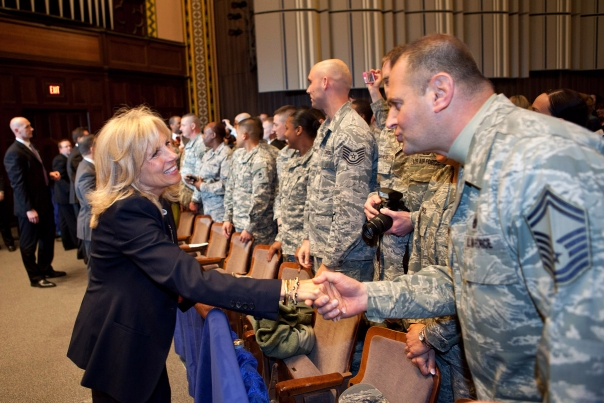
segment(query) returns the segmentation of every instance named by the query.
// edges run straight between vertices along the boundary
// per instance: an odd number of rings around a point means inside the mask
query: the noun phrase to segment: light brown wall
[[[180,0],[156,0],[157,26],[157,30],[158,38],[183,43],[184,41],[183,14],[182,1]]]

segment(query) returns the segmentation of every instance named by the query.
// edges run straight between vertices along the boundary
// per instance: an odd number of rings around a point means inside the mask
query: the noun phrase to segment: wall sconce
[[[238,20],[242,18],[242,17],[241,13],[228,13],[227,16],[228,19],[231,20]]]
[[[244,32],[240,29],[229,29],[228,31],[228,35],[231,36],[238,36],[242,34]]]

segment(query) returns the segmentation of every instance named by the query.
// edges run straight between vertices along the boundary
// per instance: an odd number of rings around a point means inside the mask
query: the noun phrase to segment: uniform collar
[[[448,157],[458,162],[463,166],[465,164],[471,144],[479,124],[482,122],[488,109],[496,98],[494,93],[482,106],[460,133],[449,150]]]

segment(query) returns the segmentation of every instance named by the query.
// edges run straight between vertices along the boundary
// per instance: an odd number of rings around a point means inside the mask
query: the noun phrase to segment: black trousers
[[[54,246],[55,224],[53,214],[39,215],[39,222],[36,224],[31,223],[27,217],[18,217],[18,224],[20,245],[20,249],[23,262],[31,282],[36,282],[44,278],[46,274],[53,270],[51,265],[54,257]],[[37,259],[36,256],[36,248],[37,250]]]
[[[163,371],[155,388],[149,400],[147,400],[147,403],[171,403],[171,390],[167,373],[165,365]],[[128,402],[120,402],[112,397],[108,394],[104,392],[92,389],[92,403],[126,403]]]
[[[59,226],[61,233],[62,242],[65,250],[69,250],[77,248],[78,243],[77,234],[77,218],[75,214],[73,206],[70,204],[58,204],[59,215],[60,219]]]
[[[13,238],[10,226],[10,215],[6,204],[4,200],[0,202],[0,232],[2,236],[4,243],[7,247],[10,246],[14,246],[14,238]]]

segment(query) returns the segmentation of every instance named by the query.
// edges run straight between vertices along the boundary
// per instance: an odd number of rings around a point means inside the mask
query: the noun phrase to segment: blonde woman
[[[170,132],[160,118],[143,107],[119,112],[106,124],[97,137],[95,155],[97,190],[90,194],[92,238],[89,266],[90,280],[77,318],[67,356],[85,372],[81,384],[92,389],[93,402],[170,402],[170,389],[165,364],[174,330],[177,307],[185,311],[196,302],[232,309],[258,316],[275,319],[278,312],[278,300],[287,295],[309,302],[321,295],[322,303],[328,300],[311,281],[284,284],[279,280],[258,280],[228,276],[215,271],[202,272],[197,261],[175,246],[176,230],[169,203],[177,200],[178,188],[181,177],[176,164],[177,157],[170,144]]]

